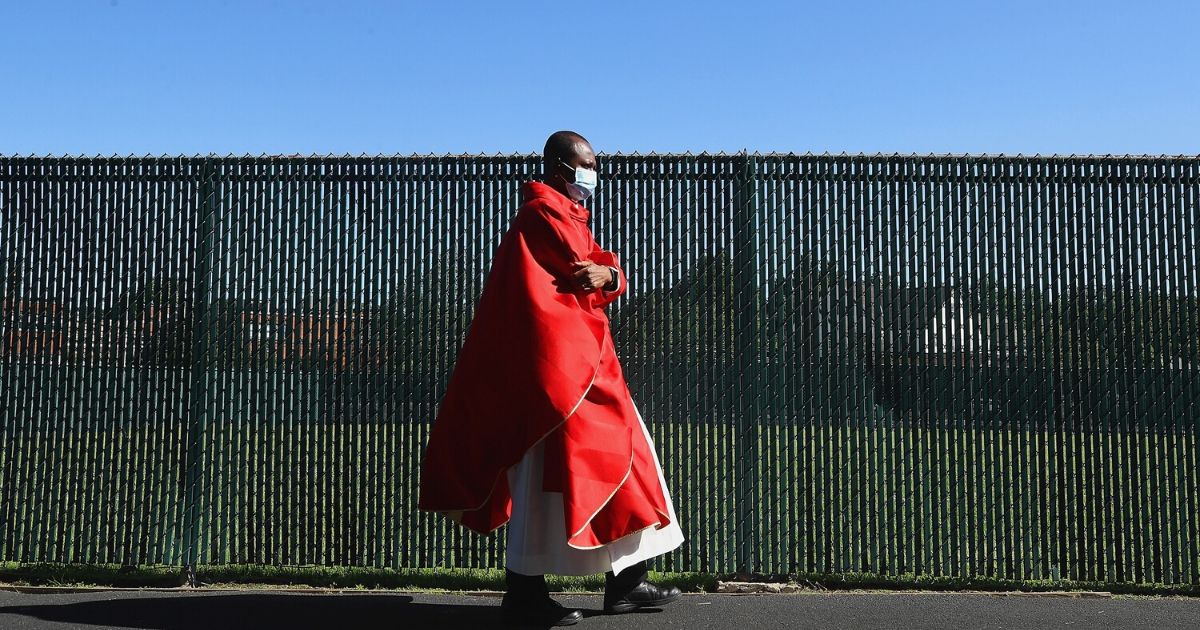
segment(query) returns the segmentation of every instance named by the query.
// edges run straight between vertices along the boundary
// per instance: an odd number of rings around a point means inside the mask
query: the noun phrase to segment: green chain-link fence
[[[632,284],[610,313],[630,387],[654,436],[688,541],[657,564],[664,570],[881,573],[1200,584],[1200,158],[668,155],[603,157],[592,226],[600,243],[620,253]],[[518,206],[518,184],[537,175],[537,156],[365,158],[0,158],[0,352],[0,560],[139,564],[240,563],[412,567],[494,567],[503,564],[503,536],[477,537],[415,508],[418,467],[429,427],[499,239]]]

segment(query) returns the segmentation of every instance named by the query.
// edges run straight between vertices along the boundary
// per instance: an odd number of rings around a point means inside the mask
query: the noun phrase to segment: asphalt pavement
[[[747,630],[763,628],[867,628],[871,629],[950,628],[1026,629],[1037,628],[1114,628],[1200,629],[1200,598],[1134,597],[1097,597],[906,592],[829,592],[817,593],[750,595],[688,594],[664,608],[616,616],[602,615],[600,595],[555,595],[561,603],[583,609],[586,617],[576,628],[702,628]],[[436,628],[441,629],[506,627],[500,621],[497,595],[475,594],[400,593],[379,591],[307,591],[191,589],[102,589],[85,592],[17,592],[0,589],[0,630],[46,630],[67,628],[108,629],[210,629],[214,630],[332,628],[339,630]]]

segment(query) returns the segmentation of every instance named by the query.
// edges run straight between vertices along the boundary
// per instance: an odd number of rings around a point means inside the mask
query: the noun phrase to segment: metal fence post
[[[757,232],[755,220],[757,201],[757,157],[744,152],[737,157],[734,180],[733,237],[734,296],[736,315],[734,337],[736,357],[738,395],[735,426],[738,457],[736,468],[736,525],[737,563],[739,572],[752,572],[759,568],[758,549],[760,510],[758,475],[759,462],[757,401],[762,384],[760,348],[757,339],[758,328],[761,324],[759,290],[757,279]]]
[[[202,494],[199,487],[201,474],[200,460],[208,405],[204,363],[207,329],[207,305],[209,297],[209,257],[212,249],[215,184],[215,170],[212,157],[204,159],[197,206],[198,217],[195,225],[194,272],[194,288],[191,313],[192,347],[189,393],[188,436],[186,465],[184,531],[185,567],[189,586],[200,586],[195,571],[197,562],[200,512],[199,501]]]

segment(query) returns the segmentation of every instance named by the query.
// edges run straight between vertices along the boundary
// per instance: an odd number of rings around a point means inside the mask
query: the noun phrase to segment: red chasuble
[[[664,527],[670,522],[650,447],[643,434],[615,353],[605,308],[626,289],[623,270],[618,291],[583,291],[572,283],[573,261],[588,260],[620,269],[615,255],[598,247],[588,226],[589,211],[542,182],[529,182],[522,186],[523,203],[496,253],[465,342],[434,423],[422,466],[419,509],[444,513],[473,530],[487,534],[509,521],[512,501],[505,472],[539,441],[545,440],[543,491],[563,492],[567,543],[576,548],[594,548],[649,527]]]

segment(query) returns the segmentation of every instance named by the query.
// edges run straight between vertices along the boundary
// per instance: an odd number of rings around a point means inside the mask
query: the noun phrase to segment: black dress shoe
[[[645,607],[658,607],[678,599],[682,592],[676,587],[672,586],[664,588],[643,580],[631,591],[619,599],[606,593],[604,608],[606,614],[617,614],[630,612]]]
[[[584,617],[580,610],[566,608],[551,598],[527,599],[506,596],[502,599],[501,610],[504,621],[514,624],[524,624],[542,626],[568,626],[576,624]]]

